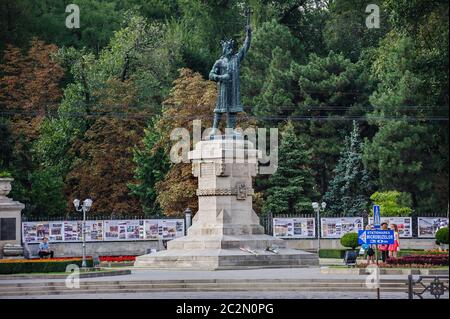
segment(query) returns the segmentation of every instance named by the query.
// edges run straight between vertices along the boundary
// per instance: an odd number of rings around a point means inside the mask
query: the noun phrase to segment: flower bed
[[[399,257],[402,257],[412,255],[447,255],[448,257],[448,251],[443,251],[435,249],[431,250],[401,250],[399,253]]]
[[[386,260],[386,264],[393,265],[421,265],[442,266],[449,266],[449,256],[446,254],[444,255],[440,254],[437,255],[409,255],[397,258],[390,258]]]
[[[394,264],[382,263],[381,261],[378,265],[379,268],[386,268],[397,269],[401,268],[422,269],[435,268],[440,267],[442,266],[438,266],[429,264],[406,264],[404,265]],[[365,263],[357,264],[357,268],[366,268],[370,264]],[[374,265],[372,262],[370,265]]]

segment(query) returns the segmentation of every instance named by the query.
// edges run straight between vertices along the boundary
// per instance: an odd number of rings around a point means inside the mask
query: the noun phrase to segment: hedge
[[[345,252],[347,250],[341,249],[320,249],[319,253],[319,257],[322,258],[329,258],[340,259],[344,258]]]
[[[6,274],[29,273],[40,273],[61,272],[65,272],[68,265],[75,264],[81,267],[82,263],[82,259],[74,259],[70,260],[30,260],[23,260],[12,262],[11,261],[5,262],[0,262],[0,274]],[[92,267],[93,263],[92,259],[87,259],[87,266]]]

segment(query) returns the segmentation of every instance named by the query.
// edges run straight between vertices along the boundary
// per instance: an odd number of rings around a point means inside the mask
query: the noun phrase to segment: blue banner
[[[358,243],[361,244],[394,244],[394,231],[392,230],[359,230],[358,233]]]

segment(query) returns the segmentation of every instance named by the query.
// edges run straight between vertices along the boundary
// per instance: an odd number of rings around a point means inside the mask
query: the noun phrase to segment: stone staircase
[[[332,291],[341,292],[375,292],[375,290],[367,288],[365,278],[345,279],[313,279],[204,279],[170,280],[98,281],[80,281],[80,288],[67,288],[64,281],[42,282],[32,282],[10,283],[6,282],[0,283],[0,298],[10,296],[55,295],[86,294],[142,293],[157,292],[193,292],[242,291],[295,291],[328,292]],[[403,292],[407,293],[407,279],[382,279],[380,285],[381,292]]]

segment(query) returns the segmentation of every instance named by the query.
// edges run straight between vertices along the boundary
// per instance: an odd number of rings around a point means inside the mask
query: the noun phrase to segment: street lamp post
[[[86,214],[90,209],[92,206],[92,200],[88,198],[84,200],[81,206],[80,205],[80,200],[78,199],[74,199],[73,203],[77,212],[83,211],[83,228],[82,233],[83,233],[82,254],[82,268],[86,268],[87,267],[86,258]]]
[[[317,225],[317,254],[319,258],[320,248],[320,212],[321,210],[324,211],[326,207],[326,203],[324,202],[323,201],[320,205],[318,202],[313,202],[312,205],[313,208],[316,213]]]

